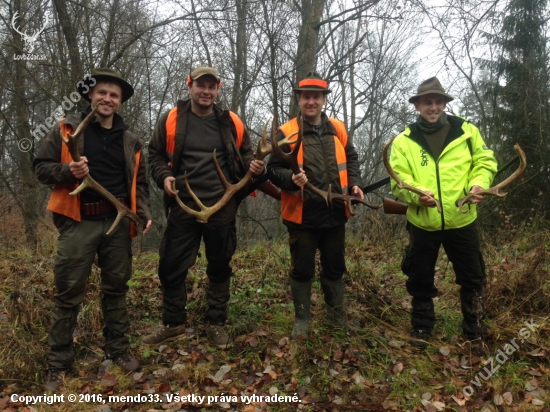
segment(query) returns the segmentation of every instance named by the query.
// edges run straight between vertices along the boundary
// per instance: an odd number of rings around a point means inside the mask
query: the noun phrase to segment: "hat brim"
[[[96,82],[103,82],[116,83],[121,87],[122,91],[122,103],[123,103],[133,96],[134,92],[133,88],[130,84],[123,80],[117,77],[106,75],[94,75],[93,77]],[[84,93],[82,89],[78,87],[77,91],[85,100],[89,102],[91,101],[88,95],[90,90],[88,92]]]
[[[331,91],[330,89],[324,89],[317,87],[299,87],[297,88],[293,88],[294,93],[299,93],[303,91],[308,91],[321,92],[326,95],[332,92]]]
[[[438,90],[427,90],[427,91],[417,94],[409,98],[409,103],[413,103],[419,100],[420,97],[426,95],[431,94],[435,94],[440,95],[444,97],[446,102],[449,102],[454,100],[455,99],[451,96]]]

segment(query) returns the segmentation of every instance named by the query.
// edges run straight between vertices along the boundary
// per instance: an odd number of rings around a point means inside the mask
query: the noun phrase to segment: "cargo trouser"
[[[233,273],[230,263],[237,244],[235,220],[236,204],[233,198],[224,208],[212,216],[207,223],[201,223],[178,207],[171,209],[168,221],[168,225],[161,243],[159,253],[159,268],[158,272],[163,292],[163,301],[162,320],[165,325],[176,326],[185,323],[187,318],[186,308],[187,298],[185,283],[189,268],[193,266],[198,255],[201,239],[204,241],[207,264],[206,274],[209,280],[207,295],[208,306],[205,316],[206,323],[217,325],[223,325],[227,318],[227,307],[230,295],[230,279]]]
[[[106,237],[106,233],[115,219],[85,220],[78,222],[66,217],[63,223],[59,225],[58,249],[54,270],[56,293],[54,297],[54,307],[51,313],[51,326],[48,338],[49,351],[46,359],[51,369],[69,369],[74,361],[73,337],[80,305],[85,298],[86,286],[96,254],[98,255],[98,265],[101,270],[100,281],[102,307],[104,319],[103,333],[105,340],[105,351],[107,358],[114,358],[125,353],[129,347],[129,341],[126,335],[129,325],[129,321],[126,303],[127,283],[131,276],[132,260],[128,219],[122,219],[113,233]]]

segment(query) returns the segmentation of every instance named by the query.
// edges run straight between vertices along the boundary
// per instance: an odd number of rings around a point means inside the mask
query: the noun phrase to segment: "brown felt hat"
[[[422,82],[418,88],[417,94],[409,98],[408,102],[412,103],[416,102],[421,96],[431,94],[436,94],[444,96],[446,103],[451,101],[455,99],[445,92],[444,88],[441,85],[437,77],[432,77]]]
[[[134,93],[133,87],[121,77],[120,73],[113,69],[107,68],[94,68],[91,73],[91,76],[87,76],[84,80],[77,82],[77,90],[79,93],[85,100],[90,101],[88,96],[89,90],[95,86],[99,81],[116,83],[122,88],[122,103],[128,100]]]
[[[306,74],[306,77],[299,82],[297,87],[293,88],[294,93],[299,93],[303,91],[322,91],[325,95],[331,93],[331,91],[328,87],[328,81],[324,80],[316,71],[311,71]]]

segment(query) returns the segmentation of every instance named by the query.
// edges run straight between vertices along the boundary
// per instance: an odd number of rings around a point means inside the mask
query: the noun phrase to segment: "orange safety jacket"
[[[71,196],[70,193],[76,189],[79,185],[78,183],[72,183],[68,184],[55,184],[54,189],[49,200],[47,209],[51,211],[68,217],[78,222],[82,221],[80,207],[80,195]],[[141,153],[140,149],[136,154],[134,174],[131,187],[130,206],[131,211],[135,214],[137,213],[137,177],[140,163]],[[61,163],[69,163],[73,161],[67,145],[63,142],[61,152]],[[73,133],[73,128],[69,125],[61,123],[62,119],[60,120],[60,130],[62,135],[67,139],[69,133]],[[134,222],[130,223],[130,235],[132,239],[137,236],[137,231]]]
[[[347,144],[348,138],[344,123],[334,118],[328,118],[335,128],[337,133],[334,139],[335,151],[339,174],[340,185],[342,189],[342,194],[348,194],[348,184],[347,161],[345,150]],[[302,224],[303,204],[303,187],[300,190],[291,192],[287,191],[281,191],[281,198],[282,215],[283,219],[298,224]],[[285,124],[281,126],[279,130],[286,136],[299,131],[299,125],[296,117]],[[297,154],[297,160],[299,168],[303,168],[303,145],[301,145]],[[346,217],[349,217],[349,212],[346,206]],[[295,146],[291,144],[291,149]],[[292,139],[296,140],[297,136]]]
[[[166,152],[170,162],[170,167],[173,167],[173,160],[176,144],[176,139],[175,139],[177,127],[178,111],[177,107],[173,107],[170,111],[167,117],[165,125],[166,131]],[[238,150],[242,145],[245,128],[243,122],[235,112],[229,111],[232,120],[236,130],[236,143]]]

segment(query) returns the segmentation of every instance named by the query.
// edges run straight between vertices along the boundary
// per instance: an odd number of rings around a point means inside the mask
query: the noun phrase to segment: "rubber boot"
[[[321,277],[321,287],[324,293],[325,305],[327,313],[327,323],[334,328],[346,328],[347,326],[346,317],[343,304],[344,294],[344,287],[343,280],[341,279],[334,281]]]
[[[479,289],[474,289],[462,287],[460,291],[461,303],[463,318],[462,326],[464,338],[470,342],[471,350],[479,356],[483,355],[485,352],[483,343],[487,335],[487,329],[484,321],[485,317],[484,298],[483,286]]]
[[[295,311],[295,319],[291,337],[294,338],[301,336],[307,337],[309,326],[309,318],[311,302],[311,289],[312,281],[303,282],[299,282],[291,278],[290,281],[291,289]]]
[[[412,328],[410,336],[413,338],[409,343],[414,347],[420,349],[424,349],[428,345],[424,341],[428,340],[431,334],[431,332],[435,324],[435,315],[434,304],[432,298],[425,298],[413,297],[411,304],[412,304],[411,315],[411,322]]]

